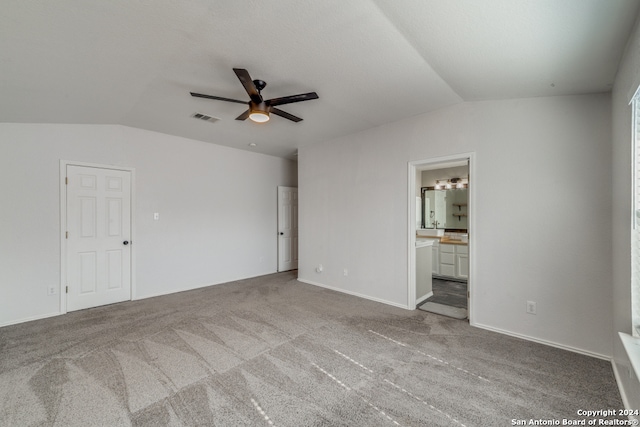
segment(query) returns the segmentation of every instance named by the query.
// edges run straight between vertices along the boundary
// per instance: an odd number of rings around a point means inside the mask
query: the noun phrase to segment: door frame
[[[281,206],[280,193],[281,189],[295,189],[297,194],[298,187],[288,186],[277,186],[277,249],[276,272],[286,271],[297,270],[299,265],[299,259],[296,263],[296,267],[294,269],[286,270],[280,270],[281,241],[280,232],[280,210]],[[296,253],[298,253],[299,242],[298,241],[298,236],[296,236]],[[295,219],[297,225],[298,223],[298,217],[297,213],[298,211],[296,208],[296,217]],[[299,202],[299,198],[297,198],[296,204],[297,206]]]
[[[131,300],[136,300],[136,286],[135,277],[136,267],[135,245],[132,244],[136,241],[135,224],[135,201],[136,197],[135,192],[135,168],[121,166],[100,164],[65,160],[61,159],[59,172],[60,198],[60,285],[59,289],[60,299],[60,314],[67,314],[67,301],[65,289],[67,281],[67,243],[65,234],[66,232],[67,208],[67,193],[66,176],[67,166],[76,166],[116,170],[128,172],[131,174],[131,205],[130,209],[131,215],[131,236],[130,240],[132,243],[130,247],[131,255],[130,283],[131,285]]]
[[[476,240],[475,232],[476,228],[476,199],[475,192],[476,184],[474,179],[476,175],[476,167],[475,152],[463,153],[408,162],[408,226],[407,230],[408,236],[408,260],[407,309],[415,310],[416,290],[416,250],[415,246],[416,238],[416,187],[417,173],[420,167],[428,165],[433,166],[459,161],[469,161],[468,210],[468,231],[470,236],[468,245],[469,251],[469,277],[467,282],[468,296],[468,317],[471,325],[475,324],[474,298],[476,270],[475,264]]]

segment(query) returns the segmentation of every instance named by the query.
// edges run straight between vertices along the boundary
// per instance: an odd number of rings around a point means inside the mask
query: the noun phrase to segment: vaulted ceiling
[[[639,10],[639,0],[328,0],[309,2],[294,0],[191,0],[186,2],[171,0],[3,0],[0,18],[0,122],[100,124],[120,124],[292,159],[299,146],[323,141],[465,101],[576,94],[610,91],[621,56]],[[286,111],[305,119],[298,124],[275,116],[265,124],[233,120],[247,108],[239,104],[190,97],[190,91],[243,100],[248,98],[233,69],[246,67],[252,78],[266,81],[265,99],[316,91],[320,99],[281,106]],[[204,122],[191,117],[196,112],[220,118],[215,122]]]

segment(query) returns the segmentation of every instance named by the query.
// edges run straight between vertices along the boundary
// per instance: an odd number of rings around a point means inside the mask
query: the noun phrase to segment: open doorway
[[[472,300],[473,242],[472,234],[474,218],[473,213],[473,153],[468,153],[413,162],[409,162],[409,263],[408,306],[461,319],[471,318],[473,311],[471,305]]]

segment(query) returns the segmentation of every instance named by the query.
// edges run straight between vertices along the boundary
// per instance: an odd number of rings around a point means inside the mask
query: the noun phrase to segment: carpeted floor
[[[623,407],[609,362],[470,327],[468,323],[420,311],[408,311],[297,282],[294,273],[282,273],[155,298],[103,307],[0,329],[0,426],[13,426],[447,426],[511,426],[514,420],[545,419],[582,419],[575,411]]]

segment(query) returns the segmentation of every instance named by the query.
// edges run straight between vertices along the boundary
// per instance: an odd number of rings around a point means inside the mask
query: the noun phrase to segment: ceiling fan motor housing
[[[249,101],[250,111],[251,113],[256,112],[258,112],[269,113],[271,109],[269,105],[266,102],[256,103],[252,101]]]
[[[267,83],[264,81],[257,79],[255,80],[253,80],[253,82],[258,92],[260,92],[266,87]]]

